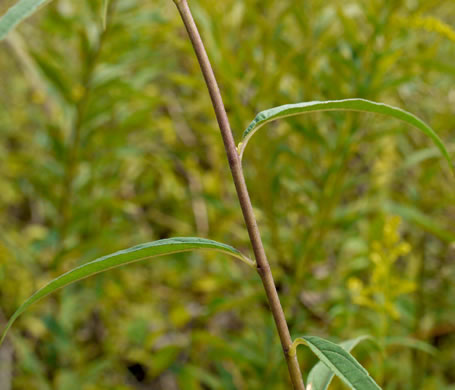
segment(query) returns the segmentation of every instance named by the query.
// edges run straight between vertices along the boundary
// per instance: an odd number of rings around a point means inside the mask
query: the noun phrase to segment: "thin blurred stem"
[[[203,187],[201,175],[195,170],[193,172],[184,168],[177,159],[176,164],[187,180],[190,193],[193,212],[197,232],[199,235],[206,236],[209,231],[209,227],[208,214],[206,204],[202,194],[203,192]],[[183,107],[178,104],[178,99],[172,91],[169,94],[169,104],[167,104],[167,108],[174,124],[177,135],[185,145],[190,148],[196,146],[198,140],[185,120]],[[193,163],[197,164],[196,158]]]
[[[104,29],[101,29],[96,47],[90,52],[88,60],[83,72],[81,81],[82,95],[77,101],[75,105],[75,116],[69,140],[67,161],[62,193],[59,207],[60,223],[59,227],[61,238],[60,242],[63,242],[67,235],[68,225],[70,219],[74,193],[74,182],[79,162],[79,152],[85,111],[90,93],[91,83],[93,75],[104,41],[109,29],[109,18],[114,6],[114,1],[110,1],[108,5],[106,19],[106,25]],[[57,255],[53,265],[58,264],[59,255]]]
[[[197,56],[204,78],[208,88],[219,126],[237,193],[257,263],[257,269],[262,281],[277,328],[286,359],[292,383],[295,390],[305,390],[298,361],[296,356],[290,356],[289,352],[292,345],[292,341],[286,320],[276,288],[269,264],[264,249],[262,241],[253,210],[243,173],[240,160],[224,105],[217,82],[206,51],[186,0],[174,0],[184,23]]]
[[[40,97],[43,101],[42,105],[48,117],[49,117],[53,120],[57,120],[61,115],[61,109],[48,92],[48,89],[42,77],[34,60],[30,54],[24,41],[17,31],[13,31],[8,34],[5,42],[9,45],[25,75],[27,78],[31,87],[36,95]]]
[[[425,297],[426,267],[427,262],[425,261],[426,253],[426,236],[420,238],[418,248],[416,248],[416,252],[420,254],[418,257],[418,265],[416,289],[414,293],[415,304],[414,333],[419,334],[422,329],[422,320],[426,315],[426,301]],[[422,356],[421,360],[418,351],[413,351],[412,364],[413,371],[412,382],[414,388],[418,388],[418,385],[423,381],[423,373],[425,372],[426,358]]]

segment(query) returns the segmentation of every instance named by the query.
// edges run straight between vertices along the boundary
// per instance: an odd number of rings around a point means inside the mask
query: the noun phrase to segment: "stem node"
[[[205,48],[187,2],[187,0],[174,0],[184,23],[199,62],[210,96],[222,136],[228,160],[238,197],[255,256],[258,271],[262,281],[285,355],[285,356],[294,390],[305,390],[300,368],[296,357],[289,356],[289,349],[292,345],[292,341],[282,306],[275,285],[269,263],[267,259],[249,195],[242,169],[240,157],[236,146],[218,84]]]
[[[271,272],[271,269],[269,264],[257,264],[256,268],[258,273],[261,277],[262,278],[264,278],[264,276]]]

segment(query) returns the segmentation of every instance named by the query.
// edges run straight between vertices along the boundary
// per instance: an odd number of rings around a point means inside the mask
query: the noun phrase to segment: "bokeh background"
[[[141,243],[174,236],[201,236],[225,242],[252,254],[208,95],[184,29],[171,0],[110,0],[104,29],[101,0],[55,0],[23,24],[0,45],[0,321],[3,325],[23,300],[50,279],[88,260]],[[455,186],[449,168],[428,138],[405,124],[376,115],[353,113],[325,113],[298,117],[271,124],[252,140],[244,158],[244,168],[256,214],[293,336],[313,334],[339,341],[369,333],[382,347],[366,340],[353,353],[385,389],[455,389]],[[242,264],[218,254],[194,253],[160,258],[115,270],[71,286],[36,305],[15,324],[7,343],[0,350],[0,386],[1,390],[290,389],[278,339],[258,276]],[[447,0],[281,0],[191,0],[191,6],[214,65],[237,140],[258,111],[292,102],[358,97],[388,103],[415,113],[434,128],[455,158],[455,3]],[[305,377],[316,360],[303,346],[298,353]],[[1,14],[15,1],[1,0]],[[336,379],[331,389],[344,388]]]

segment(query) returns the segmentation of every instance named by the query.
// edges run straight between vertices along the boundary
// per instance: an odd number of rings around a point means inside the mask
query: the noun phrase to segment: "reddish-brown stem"
[[[286,359],[292,383],[295,390],[305,390],[298,361],[296,356],[290,356],[289,352],[292,341],[286,320],[276,288],[271,270],[265,252],[244,177],[239,156],[221,95],[210,61],[186,0],[173,0],[176,4],[186,28],[198,59],[211,99],[222,136],[229,164],[246,225],[257,263],[257,269],[262,281],[277,328]]]

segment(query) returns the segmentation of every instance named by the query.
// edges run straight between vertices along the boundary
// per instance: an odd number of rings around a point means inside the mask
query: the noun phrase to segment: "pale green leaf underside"
[[[327,365],[320,361],[313,367],[308,376],[307,382],[309,387],[313,390],[326,390],[330,384],[335,374],[332,370],[327,367]],[[361,342],[368,339],[371,339],[371,336],[361,336],[354,339],[348,340],[337,344],[345,350],[345,351],[350,352]]]
[[[6,36],[12,29],[26,18],[30,16],[37,11],[40,6],[44,4],[47,0],[20,0],[7,11],[0,19],[0,40],[3,40]]]
[[[241,158],[250,139],[261,127],[272,121],[302,114],[323,111],[354,111],[383,114],[403,121],[417,128],[431,138],[447,161],[454,172],[455,170],[447,151],[438,135],[425,122],[408,112],[398,108],[381,103],[378,103],[362,99],[347,99],[343,100],[323,101],[316,101],[284,105],[263,111],[257,115],[243,134],[242,140],[239,144],[238,149]]]
[[[352,389],[357,390],[378,390],[380,388],[368,373],[353,356],[340,346],[331,342],[315,336],[305,336],[295,340],[294,345],[301,344],[307,345],[318,358],[336,375],[347,385]]]
[[[7,332],[18,317],[30,306],[34,303],[57,290],[63,287],[91,276],[120,266],[154,257],[195,250],[201,249],[217,251],[227,254],[239,259],[253,267],[255,263],[236,249],[228,245],[207,239],[188,237],[184,238],[177,238],[165,239],[143,244],[108,255],[82,265],[56,278],[40,289],[23,303],[16,311],[10,319],[3,332],[0,344],[3,342]]]

